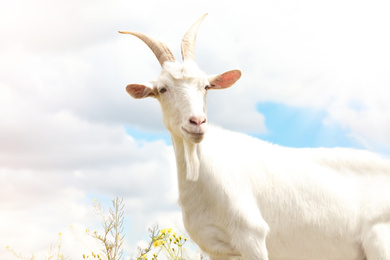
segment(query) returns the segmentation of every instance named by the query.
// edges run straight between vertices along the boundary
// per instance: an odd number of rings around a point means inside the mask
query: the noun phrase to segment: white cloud
[[[172,189],[172,151],[163,141],[147,142],[140,142],[127,135],[123,126],[126,122],[123,108],[116,110],[120,114],[119,119],[112,119],[109,115],[115,115],[115,109],[110,113],[99,115],[105,108],[115,104],[116,96],[102,91],[104,85],[90,84],[93,76],[92,70],[99,74],[99,70],[94,70],[89,60],[82,57],[61,53],[53,55],[31,53],[21,47],[2,54],[6,58],[1,61],[2,73],[0,86],[0,119],[3,125],[0,129],[1,201],[3,235],[0,239],[0,244],[9,245],[28,253],[32,251],[45,252],[58,232],[71,224],[86,225],[95,225],[97,219],[92,216],[88,194],[100,194],[107,197],[123,196],[138,201],[142,208],[129,205],[128,212],[139,212],[143,214],[133,220],[135,224],[139,224],[138,233],[128,239],[134,243],[133,239],[140,239],[147,223],[154,215],[154,209],[158,211],[177,211],[175,200],[169,195]],[[123,99],[130,100],[121,86]],[[2,252],[0,258],[9,258],[10,254]],[[106,102],[105,107],[100,106],[102,102]]]

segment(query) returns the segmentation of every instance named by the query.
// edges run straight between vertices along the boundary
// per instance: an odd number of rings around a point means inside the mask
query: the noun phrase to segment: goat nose
[[[199,126],[205,123],[206,123],[206,117],[204,116],[191,116],[189,120],[190,124],[197,126]]]

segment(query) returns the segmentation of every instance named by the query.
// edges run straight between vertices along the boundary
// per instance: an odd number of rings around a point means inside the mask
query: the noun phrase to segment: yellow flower
[[[167,228],[169,229],[164,229],[160,230],[160,233],[163,234],[168,234],[172,232],[172,228]]]
[[[165,242],[162,240],[157,240],[153,242],[153,245],[155,248],[159,246],[164,244]]]

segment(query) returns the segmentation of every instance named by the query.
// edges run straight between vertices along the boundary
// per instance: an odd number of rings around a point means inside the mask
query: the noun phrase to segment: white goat
[[[238,133],[207,125],[206,108],[206,94],[208,90],[229,88],[241,77],[241,71],[234,70],[215,76],[208,77],[194,63],[194,48],[198,27],[206,15],[202,15],[187,32],[182,41],[183,64],[177,62],[167,46],[143,34],[134,32],[120,32],[134,35],[146,43],[155,54],[162,67],[161,74],[158,79],[145,85],[129,84],[125,90],[134,98],[154,97],[160,102],[164,124],[170,132],[177,163],[179,194],[179,202],[182,209],[185,227],[193,240],[213,259],[229,259],[239,256],[246,260],[264,259],[296,260],[300,259],[353,260],[390,260],[390,162],[372,153],[349,149],[297,149],[281,147]]]

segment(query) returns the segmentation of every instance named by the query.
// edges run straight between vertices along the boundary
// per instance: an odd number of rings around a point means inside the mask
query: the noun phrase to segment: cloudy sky
[[[99,218],[94,215],[92,200],[97,197],[106,207],[114,197],[123,197],[126,205],[126,249],[130,252],[140,240],[147,238],[146,228],[153,223],[180,223],[180,210],[178,206],[174,157],[168,133],[163,127],[158,102],[152,99],[134,100],[124,91],[128,83],[142,83],[157,78],[160,67],[152,52],[139,40],[131,36],[118,34],[117,30],[135,30],[151,35],[166,43],[180,59],[180,41],[189,26],[204,13],[209,13],[199,30],[195,59],[205,72],[214,74],[233,69],[242,69],[243,76],[232,89],[210,92],[208,99],[209,121],[229,129],[247,133],[277,144],[296,147],[342,146],[370,150],[390,157],[390,15],[389,1],[328,0],[324,1],[301,0],[219,1],[200,0],[196,1],[133,1],[75,0],[63,1],[41,0],[2,0],[0,6],[0,259],[12,259],[4,249],[7,244],[24,252],[45,252],[60,231],[64,234],[64,244],[74,248],[76,242],[81,246],[66,253],[75,259],[92,248],[82,235],[84,228],[98,228]]]

